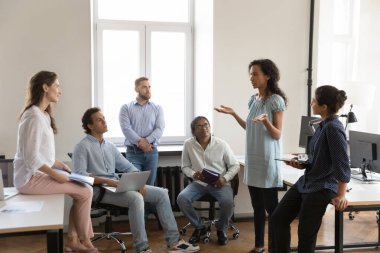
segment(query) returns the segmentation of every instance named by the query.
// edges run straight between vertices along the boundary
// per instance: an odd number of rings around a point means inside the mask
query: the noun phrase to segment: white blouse
[[[45,164],[51,167],[55,161],[55,146],[53,129],[51,127],[51,122],[48,113],[41,111],[37,106],[33,106],[25,111],[22,116],[19,123],[18,131],[17,152],[14,161],[14,184],[16,188],[20,188],[26,184],[35,173],[40,173],[38,170]]]

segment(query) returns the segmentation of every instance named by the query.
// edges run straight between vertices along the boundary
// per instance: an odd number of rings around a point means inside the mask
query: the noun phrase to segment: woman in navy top
[[[345,131],[343,125],[338,119],[337,112],[343,105],[347,98],[345,92],[332,86],[327,85],[318,87],[315,92],[315,97],[310,104],[314,115],[320,115],[322,120],[308,145],[308,161],[304,164],[300,164],[296,159],[286,163],[291,166],[300,169],[305,169],[305,173],[285,195],[272,215],[270,225],[274,230],[273,238],[274,252],[281,253],[290,252],[290,225],[297,215],[299,216],[298,237],[298,251],[303,253],[314,252],[316,243],[317,234],[321,224],[322,218],[329,203],[333,204],[337,210],[342,211],[347,207],[347,200],[345,196],[347,185],[350,179],[350,170]]]

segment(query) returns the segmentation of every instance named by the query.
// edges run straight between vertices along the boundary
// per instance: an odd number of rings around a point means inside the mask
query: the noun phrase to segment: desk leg
[[[50,253],[58,253],[56,252],[62,253],[63,251],[63,230],[61,229],[57,230],[48,230],[47,233],[47,252]]]
[[[376,212],[378,212],[378,218],[377,216],[378,221],[377,219],[378,229],[378,242],[380,245],[380,209]],[[379,247],[380,246],[376,247],[379,248]]]
[[[335,211],[335,253],[342,253],[343,251],[343,212],[337,211]]]
[[[63,229],[59,229],[59,251],[57,252],[61,253],[65,253],[63,251]]]

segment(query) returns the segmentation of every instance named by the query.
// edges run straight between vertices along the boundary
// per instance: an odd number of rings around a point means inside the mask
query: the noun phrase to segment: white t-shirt
[[[38,169],[39,169],[45,164],[51,167],[55,161],[55,146],[53,129],[51,127],[51,122],[48,113],[41,111],[37,106],[33,106],[25,111],[21,117],[18,129],[18,133],[17,150],[14,161],[14,184],[16,188],[20,188],[26,184],[35,173],[39,173]]]

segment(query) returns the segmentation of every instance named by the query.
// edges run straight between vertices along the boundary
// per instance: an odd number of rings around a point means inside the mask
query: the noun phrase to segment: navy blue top
[[[298,180],[294,186],[300,193],[307,193],[316,192],[325,189],[329,189],[336,193],[338,189],[338,181],[349,183],[351,174],[347,149],[347,143],[345,131],[343,125],[336,116],[325,119],[320,124],[308,145],[308,156],[309,158],[304,175]]]

